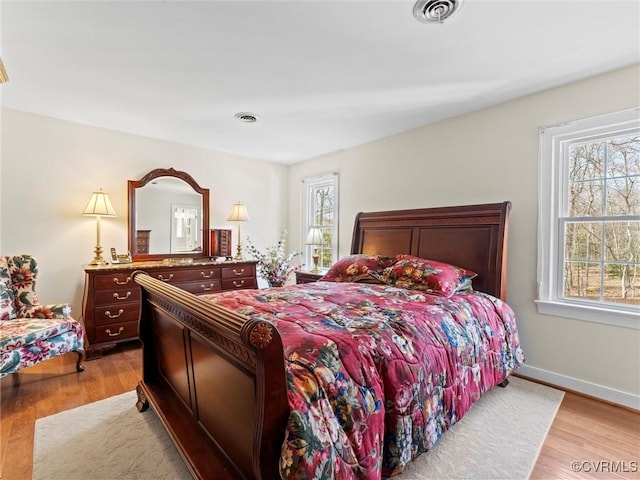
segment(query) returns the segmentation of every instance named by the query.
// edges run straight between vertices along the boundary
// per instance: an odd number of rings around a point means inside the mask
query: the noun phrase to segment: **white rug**
[[[33,480],[191,479],[190,475],[152,408],[141,414],[135,407],[136,395],[134,391],[36,420],[35,432]],[[453,479],[524,479],[528,478],[564,394],[560,391],[513,377],[509,386],[505,389],[497,387],[482,398],[459,423],[453,426],[433,449],[420,457],[396,480]]]

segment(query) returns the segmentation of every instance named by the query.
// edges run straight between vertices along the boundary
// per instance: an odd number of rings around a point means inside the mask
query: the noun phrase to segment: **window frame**
[[[564,260],[564,234],[560,227],[567,221],[564,214],[568,201],[568,156],[564,152],[570,145],[633,133],[640,134],[640,107],[628,110],[584,119],[566,123],[547,126],[539,128],[538,214],[537,307],[539,313],[559,316],[636,329],[640,329],[640,311],[636,306],[570,299],[563,296]],[[633,216],[628,218],[637,219]]]
[[[317,176],[304,178],[302,181],[302,193],[303,203],[302,216],[303,216],[301,224],[303,228],[301,234],[301,238],[303,257],[303,262],[306,269],[310,270],[313,266],[313,261],[312,256],[315,247],[304,244],[310,227],[316,226],[312,220],[313,216],[313,199],[312,197],[314,189],[324,186],[329,186],[333,187],[334,195],[334,221],[332,227],[332,244],[330,247],[332,258],[332,264],[337,260],[338,253],[339,215],[339,176],[338,172],[332,172],[330,173]]]

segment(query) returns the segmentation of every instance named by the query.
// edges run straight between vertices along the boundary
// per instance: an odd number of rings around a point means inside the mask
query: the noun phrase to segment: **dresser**
[[[104,351],[114,347],[118,343],[138,339],[138,324],[141,308],[141,290],[133,281],[132,273],[137,270],[141,270],[158,279],[195,294],[204,294],[228,290],[257,288],[256,265],[254,261],[231,261],[223,262],[195,261],[191,264],[166,264],[161,261],[154,261],[102,266],[86,266],[85,271],[85,284],[83,304],[83,315],[87,341],[86,356],[88,360],[102,356]]]

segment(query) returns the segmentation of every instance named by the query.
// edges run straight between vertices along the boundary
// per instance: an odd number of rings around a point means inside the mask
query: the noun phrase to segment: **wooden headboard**
[[[508,220],[511,203],[506,201],[501,203],[375,212],[360,212],[356,216],[351,248],[351,254],[359,253],[389,255],[404,253],[437,260],[463,267],[475,271],[479,275],[473,279],[473,290],[485,292],[506,301]]]

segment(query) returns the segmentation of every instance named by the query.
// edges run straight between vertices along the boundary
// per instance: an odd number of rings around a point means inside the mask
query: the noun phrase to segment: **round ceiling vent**
[[[419,21],[423,23],[442,23],[461,7],[463,0],[418,0],[414,6],[413,11],[414,17]]]
[[[240,112],[235,114],[235,118],[236,118],[242,122],[247,123],[254,123],[258,121],[258,119],[257,115],[250,113],[244,112]]]

